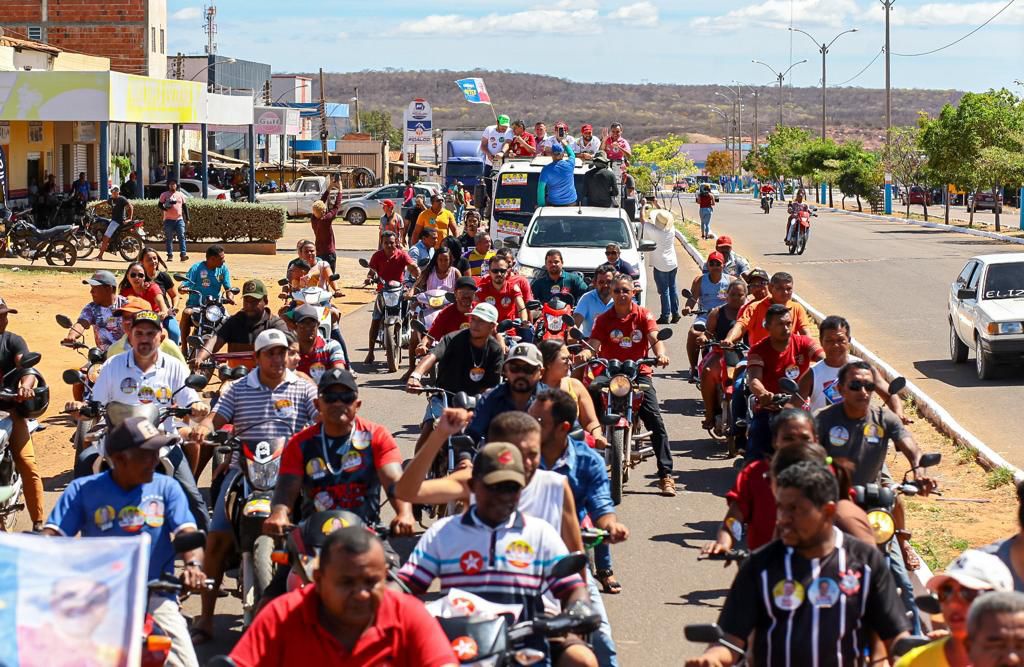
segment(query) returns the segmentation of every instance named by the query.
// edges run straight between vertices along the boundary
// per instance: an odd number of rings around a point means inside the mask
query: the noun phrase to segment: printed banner
[[[461,89],[467,102],[478,104],[490,104],[491,101],[482,78],[466,78],[455,82]]]
[[[146,604],[146,578],[150,545],[148,535],[138,537],[82,538],[43,537],[27,534],[0,533],[0,627],[4,628],[5,641],[0,641],[0,664],[9,667],[49,667],[71,665],[87,665],[91,667],[120,667],[139,664]]]
[[[517,172],[507,172],[501,175],[501,184],[512,186],[524,186],[528,184],[528,174]]]

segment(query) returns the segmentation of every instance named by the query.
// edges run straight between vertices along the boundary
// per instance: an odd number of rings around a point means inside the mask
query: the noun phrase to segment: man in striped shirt
[[[491,239],[487,231],[479,231],[475,236],[475,244],[473,248],[463,253],[462,258],[465,270],[461,272],[466,275],[477,277],[488,274],[490,260],[495,256],[495,251],[491,249]]]

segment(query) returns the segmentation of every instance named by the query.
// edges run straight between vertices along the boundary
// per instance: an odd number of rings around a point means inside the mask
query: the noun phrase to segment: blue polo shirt
[[[231,288],[230,272],[226,263],[215,269],[209,268],[204,260],[196,263],[189,270],[187,275],[188,287],[192,290],[188,297],[187,306],[192,307],[198,306],[205,301],[207,296],[219,298],[222,290],[227,290]]]
[[[466,430],[467,434],[474,438],[475,442],[480,443],[486,436],[491,421],[500,413],[518,410],[512,399],[510,387],[508,383],[503,382],[483,395],[479,401],[472,420]],[[527,408],[536,394],[536,388],[530,399]]]
[[[594,323],[597,317],[613,307],[614,303],[614,299],[610,297],[607,303],[603,303],[596,289],[592,289],[582,296],[574,310],[574,314],[579,314],[583,319],[580,328],[586,338],[589,338]]]
[[[569,438],[565,453],[549,468],[541,456],[540,469],[554,471],[567,477],[573,494],[579,519],[582,520],[585,515],[589,515],[592,521],[615,511],[610,492],[610,483],[603,457],[584,442]]]
[[[539,176],[538,191],[538,205],[554,205],[563,206],[575,204],[578,199],[574,180],[575,156],[570,146],[565,146],[566,157],[543,167]]]

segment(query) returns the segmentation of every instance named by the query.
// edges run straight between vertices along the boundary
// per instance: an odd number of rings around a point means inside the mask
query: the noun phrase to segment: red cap
[[[581,128],[581,132],[593,131],[592,125],[590,124],[583,124]]]
[[[727,235],[723,235],[717,238],[716,244],[716,248],[726,246],[732,248],[733,244],[731,237]]]
[[[393,209],[395,204],[394,203],[394,202],[388,199],[384,199],[382,202],[382,206],[385,208],[389,209]]]
[[[708,262],[714,261],[718,261],[720,263],[724,265],[725,260],[723,254],[717,251],[713,251],[715,252],[710,253],[707,259]]]

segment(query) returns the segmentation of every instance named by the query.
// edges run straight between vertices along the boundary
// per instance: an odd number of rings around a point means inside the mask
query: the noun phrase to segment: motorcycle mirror
[[[581,552],[573,552],[557,561],[552,567],[550,576],[554,579],[561,579],[578,572],[587,567],[588,559],[585,553]]]
[[[105,361],[106,357],[106,352],[103,350],[93,347],[95,348],[90,348],[87,354],[87,359],[92,363],[101,363]]]
[[[570,307],[574,307],[576,305],[576,301],[575,297],[571,294],[560,294],[559,299],[570,306]]]
[[[938,465],[941,461],[942,457],[941,453],[936,452],[922,455],[916,468],[930,467]]]
[[[197,335],[189,335],[187,340],[189,347],[193,349],[197,349],[202,347],[204,343],[203,339]]]
[[[705,322],[694,322],[692,325],[692,329],[697,333],[704,333],[707,329]]]
[[[364,258],[358,258],[358,263],[361,267],[365,268],[369,268],[369,261]]]
[[[566,325],[570,327],[575,327],[576,325],[574,318],[568,314],[564,314],[561,318],[562,322]]]
[[[196,390],[200,390],[206,387],[208,383],[208,379],[206,376],[199,374],[191,374],[186,379],[183,386]]]
[[[417,266],[422,269],[428,265],[430,261],[430,257],[423,257],[418,260],[417,261]]]
[[[331,281],[336,281],[340,279],[340,274],[336,273],[330,275],[328,279]]]
[[[930,637],[924,636],[907,636],[896,640],[893,644],[891,653],[893,657],[899,657],[918,647],[923,646],[933,641]],[[940,613],[938,611],[934,613]]]
[[[914,597],[915,603],[919,610],[928,614],[937,614],[941,613],[941,607],[936,597],[931,594],[927,594]]]
[[[572,354],[578,354],[584,347],[580,344],[572,344],[567,346],[568,351]]]
[[[568,332],[570,336],[574,339],[580,340],[584,340],[585,336],[580,328],[574,326]]]
[[[179,282],[186,282],[188,279],[186,275],[182,273],[174,273],[173,276],[174,279]]]
[[[599,419],[600,423],[604,426],[612,426],[618,423],[622,416],[614,413],[603,413]]]
[[[724,634],[720,627],[713,622],[708,624],[694,624],[686,625],[684,629],[684,634],[686,639],[691,642],[698,643],[715,643],[724,638]]]
[[[285,278],[283,278],[278,281],[278,285],[283,287],[289,285],[289,280]]]
[[[656,337],[658,341],[664,341],[672,337],[673,333],[673,329],[669,329],[660,329]]]
[[[799,394],[799,386],[795,381],[787,377],[780,378],[778,383],[780,388],[786,392],[794,395]]]
[[[458,391],[453,398],[452,405],[459,408],[465,408],[470,399],[469,395],[463,391]]]
[[[426,326],[422,321],[413,319],[410,323],[411,328],[419,334],[422,335],[427,335],[428,330]]]
[[[454,292],[445,292],[444,299],[450,303],[454,303],[456,299],[455,294]]]
[[[525,303],[525,306],[528,311],[539,310],[543,307],[542,303],[538,300],[530,300]]]
[[[906,386],[907,382],[905,377],[900,376],[893,379],[889,384],[889,394],[897,394],[901,392]]]
[[[182,553],[205,547],[206,543],[206,534],[200,531],[195,530],[187,532],[180,532],[172,541],[172,547],[176,553]]]
[[[692,292],[687,288],[685,288],[681,290],[681,296],[682,296],[687,299],[692,299],[693,297]]]
[[[913,484],[908,483],[900,485],[900,490],[904,495],[911,496],[915,496],[918,494],[919,490],[917,486]]]
[[[41,360],[41,354],[36,352],[31,352],[22,355],[21,359],[17,362],[17,368],[24,369],[30,368],[38,364]]]
[[[235,380],[241,379],[246,376],[248,372],[248,368],[244,366],[238,366],[233,369],[231,373],[231,378]]]
[[[234,287],[227,291],[231,294],[235,295],[239,294],[240,290],[240,288]]]
[[[56,321],[58,325],[65,329],[70,329],[73,325],[72,320],[67,316],[59,313],[56,317]]]
[[[84,383],[84,378],[81,372],[75,369],[67,369],[62,374],[62,379],[65,384],[72,385]]]
[[[514,321],[506,319],[499,323],[497,327],[497,332],[501,333],[505,332],[515,327]]]

